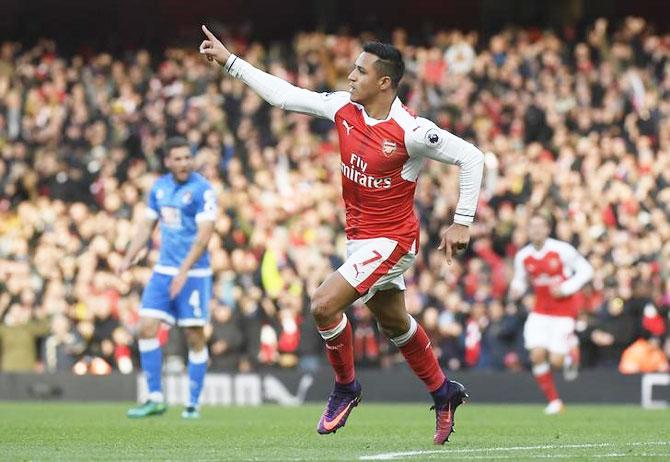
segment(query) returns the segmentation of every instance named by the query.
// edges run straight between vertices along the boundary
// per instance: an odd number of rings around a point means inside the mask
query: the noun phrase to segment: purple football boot
[[[435,445],[441,445],[448,441],[450,435],[454,430],[454,418],[455,412],[458,406],[466,402],[469,397],[464,386],[458,382],[445,380],[444,384],[440,388],[434,395],[436,405],[430,408],[435,410],[436,418],[436,429],[433,441]]]
[[[319,421],[317,428],[318,434],[324,434],[335,433],[339,428],[344,426],[349,415],[353,409],[360,402],[362,388],[358,381],[354,380],[351,384],[344,385],[336,383],[333,390],[329,396],[326,408]]]

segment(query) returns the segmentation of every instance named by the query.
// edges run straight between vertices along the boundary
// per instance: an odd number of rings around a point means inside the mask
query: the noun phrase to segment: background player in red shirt
[[[574,295],[593,277],[593,269],[586,259],[569,243],[550,238],[550,224],[547,217],[537,214],[530,218],[528,230],[530,243],[521,249],[514,258],[514,275],[510,289],[510,300],[517,301],[524,295],[530,282],[534,290],[535,302],[533,310],[528,316],[524,329],[525,348],[529,350],[533,374],[548,403],[544,414],[556,414],[562,412],[564,407],[556,389],[551,368],[561,369],[567,361],[574,361],[568,354],[574,337],[575,319],[579,311],[578,298]]]
[[[346,212],[347,258],[344,264],[327,278],[312,295],[312,313],[326,346],[327,356],[335,372],[335,385],[316,430],[322,434],[333,433],[343,425],[361,397],[361,386],[355,376],[352,330],[344,311],[360,297],[374,314],[384,332],[400,350],[415,373],[425,384],[435,401],[436,425],[434,444],[444,444],[453,430],[454,412],[467,396],[464,385],[446,378],[433,353],[426,333],[407,312],[405,307],[403,274],[414,262],[419,243],[419,223],[414,210],[414,195],[416,182],[425,157],[460,166],[460,193],[453,224],[444,232],[440,246],[450,263],[454,252],[465,249],[469,241],[482,177],[483,155],[476,147],[441,129],[430,121],[411,114],[397,98],[397,88],[404,71],[402,56],[392,45],[375,42],[366,43],[349,76],[350,91],[319,93],[300,88],[256,68],[229,52],[220,41],[203,26],[203,31],[207,37],[200,46],[200,52],[223,66],[225,71],[244,82],[271,105],[328,119],[335,123],[340,143],[343,196]]]

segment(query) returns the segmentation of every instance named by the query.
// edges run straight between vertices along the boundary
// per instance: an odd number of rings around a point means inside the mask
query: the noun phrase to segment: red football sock
[[[413,336],[405,343],[399,346],[399,348],[409,365],[415,373],[425,384],[429,392],[434,392],[444,383],[446,377],[439,364],[430,346],[430,341],[425,331],[419,324]]]
[[[539,387],[545,396],[548,402],[554,401],[559,398],[550,366],[545,363],[534,367],[533,368],[533,373]]]
[[[336,324],[319,330],[320,335],[326,340],[326,349],[327,357],[335,373],[335,379],[337,383],[344,384],[351,383],[355,378],[354,358],[353,349],[353,338],[351,325],[343,313],[343,319]]]

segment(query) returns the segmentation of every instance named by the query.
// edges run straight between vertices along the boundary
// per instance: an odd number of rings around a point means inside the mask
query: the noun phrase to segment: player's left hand
[[[561,298],[564,296],[562,291],[561,290],[560,284],[555,284],[550,287],[550,294],[555,298]]]
[[[454,223],[444,232],[438,250],[444,250],[449,265],[452,265],[452,258],[454,254],[460,254],[466,249],[470,239],[470,227],[463,225]]]
[[[181,291],[187,279],[187,273],[180,271],[172,280],[170,287],[170,299],[174,299]]]

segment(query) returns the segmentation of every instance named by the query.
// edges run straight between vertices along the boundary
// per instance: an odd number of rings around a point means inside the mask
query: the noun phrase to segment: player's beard
[[[357,91],[351,91],[350,94],[350,100],[355,103],[363,105],[365,105],[365,104],[363,100],[360,96],[360,93]]]
[[[173,175],[177,181],[182,183],[188,180],[189,176],[190,176],[191,172],[190,170],[185,170],[183,171],[179,171],[173,172]]]
[[[363,102],[361,98],[360,91],[359,89],[351,85],[350,90],[350,100],[355,103],[362,104],[363,104]]]
[[[538,238],[532,239],[534,238],[528,239],[532,242],[531,243],[535,248],[540,249],[544,246],[545,243],[547,238],[545,237],[541,237],[543,238]]]

